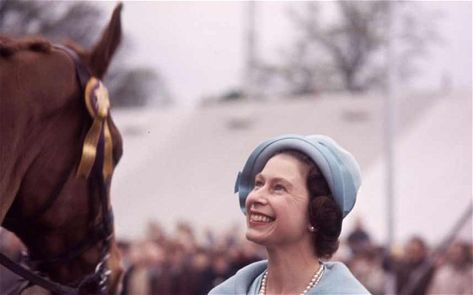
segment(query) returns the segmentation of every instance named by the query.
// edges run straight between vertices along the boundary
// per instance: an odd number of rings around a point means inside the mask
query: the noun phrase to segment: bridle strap
[[[68,295],[78,295],[80,290],[58,283],[54,282],[43,277],[33,272],[29,269],[13,261],[7,256],[0,252],[0,264],[4,266],[11,271],[27,280],[35,285],[37,285],[54,293]]]
[[[78,54],[74,51],[68,47],[60,44],[54,44],[53,47],[54,48],[61,50],[67,54],[73,61],[75,65],[76,73],[77,78],[80,84],[80,88],[83,95],[83,93],[88,80],[92,76],[90,72],[84,64],[79,58]]]
[[[38,260],[32,259],[28,256],[28,265],[36,266],[35,265],[51,264],[63,262],[68,262],[78,257],[87,250],[101,241],[105,242],[106,241],[111,238],[112,233],[113,215],[111,211],[109,211],[105,218],[105,223],[101,223],[101,226],[97,229],[94,228],[92,233],[86,236],[88,237],[82,240],[74,246],[68,249],[64,252],[54,257]]]

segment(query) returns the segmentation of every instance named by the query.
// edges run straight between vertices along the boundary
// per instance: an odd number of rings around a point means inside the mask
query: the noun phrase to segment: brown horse
[[[98,82],[104,75],[121,38],[120,3],[115,9],[111,19],[101,38],[91,51],[86,51],[77,46],[73,48],[54,45],[43,39],[34,38],[17,40],[0,36],[0,224],[17,235],[28,249],[28,263],[31,269],[64,288],[52,289],[51,293],[112,294],[117,292],[122,274],[121,259],[114,239],[109,190],[112,172],[122,153],[121,137],[108,112],[108,98],[105,88]],[[90,74],[97,79],[85,86]],[[84,103],[84,96],[89,96],[89,100]]]

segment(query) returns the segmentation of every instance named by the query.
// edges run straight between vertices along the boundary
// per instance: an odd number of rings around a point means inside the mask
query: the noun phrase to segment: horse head
[[[113,218],[110,200],[110,187],[112,173],[122,154],[122,142],[120,134],[110,116],[107,91],[100,81],[104,76],[121,39],[121,27],[120,14],[122,5],[120,3],[115,9],[109,22],[100,39],[90,51],[76,46],[56,46],[41,38],[16,40],[0,36],[0,134],[0,224],[15,233],[23,242],[28,250],[30,267],[53,281],[76,290],[81,294],[116,293],[123,272],[120,257],[113,234]]]

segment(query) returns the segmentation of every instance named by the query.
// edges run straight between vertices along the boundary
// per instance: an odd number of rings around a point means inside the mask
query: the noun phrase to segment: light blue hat
[[[353,155],[340,146],[332,139],[323,135],[312,135],[308,136],[294,135],[284,135],[266,141],[262,143],[252,152],[243,169],[238,175],[235,185],[235,193],[239,192],[239,198],[241,210],[246,214],[245,203],[247,196],[254,186],[255,175],[262,170],[269,159],[278,152],[285,150],[296,150],[305,154],[312,159],[321,171],[327,182],[334,198],[341,210],[344,218],[351,211],[355,203],[358,190],[361,183],[361,175],[359,166]]]

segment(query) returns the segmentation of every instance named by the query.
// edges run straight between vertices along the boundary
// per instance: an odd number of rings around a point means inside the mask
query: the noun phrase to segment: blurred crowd
[[[232,275],[241,267],[264,258],[264,250],[255,244],[240,239],[242,235],[237,227],[233,228],[227,232],[217,235],[208,230],[198,235],[188,223],[178,223],[174,232],[170,234],[164,231],[162,227],[155,223],[151,223],[148,228],[147,238],[142,241],[127,242],[123,241],[118,242],[124,257],[126,272],[123,283],[123,295],[146,294],[177,294],[206,294],[212,288]]]
[[[223,233],[216,234],[209,230],[198,233],[190,224],[182,222],[177,224],[174,232],[166,232],[158,223],[150,223],[144,240],[118,240],[124,258],[125,272],[122,295],[167,294],[173,295],[186,294],[206,294],[212,288],[232,275],[239,269],[248,264],[265,258],[264,248],[247,241],[239,228],[235,227]],[[472,267],[473,247],[471,241],[453,240],[444,251],[430,246],[419,236],[412,237],[401,247],[389,251],[373,242],[369,234],[363,227],[362,222],[357,222],[356,226],[340,243],[340,247],[332,260],[343,261],[372,294],[400,294],[407,295],[438,294],[473,294],[473,276]],[[0,251],[14,258],[19,256],[22,246],[11,233],[0,229]],[[8,285],[14,282],[14,278],[0,267],[0,291]]]
[[[341,247],[333,259],[345,262],[352,272],[372,294],[391,294],[412,295],[435,294],[455,294],[460,295],[473,294],[473,276],[472,267],[473,247],[471,241],[453,240],[448,242],[448,247],[430,247],[421,236],[413,236],[401,246],[393,248],[388,251],[382,246],[374,244],[368,232],[364,229],[361,222],[357,221],[354,230],[342,241]]]

